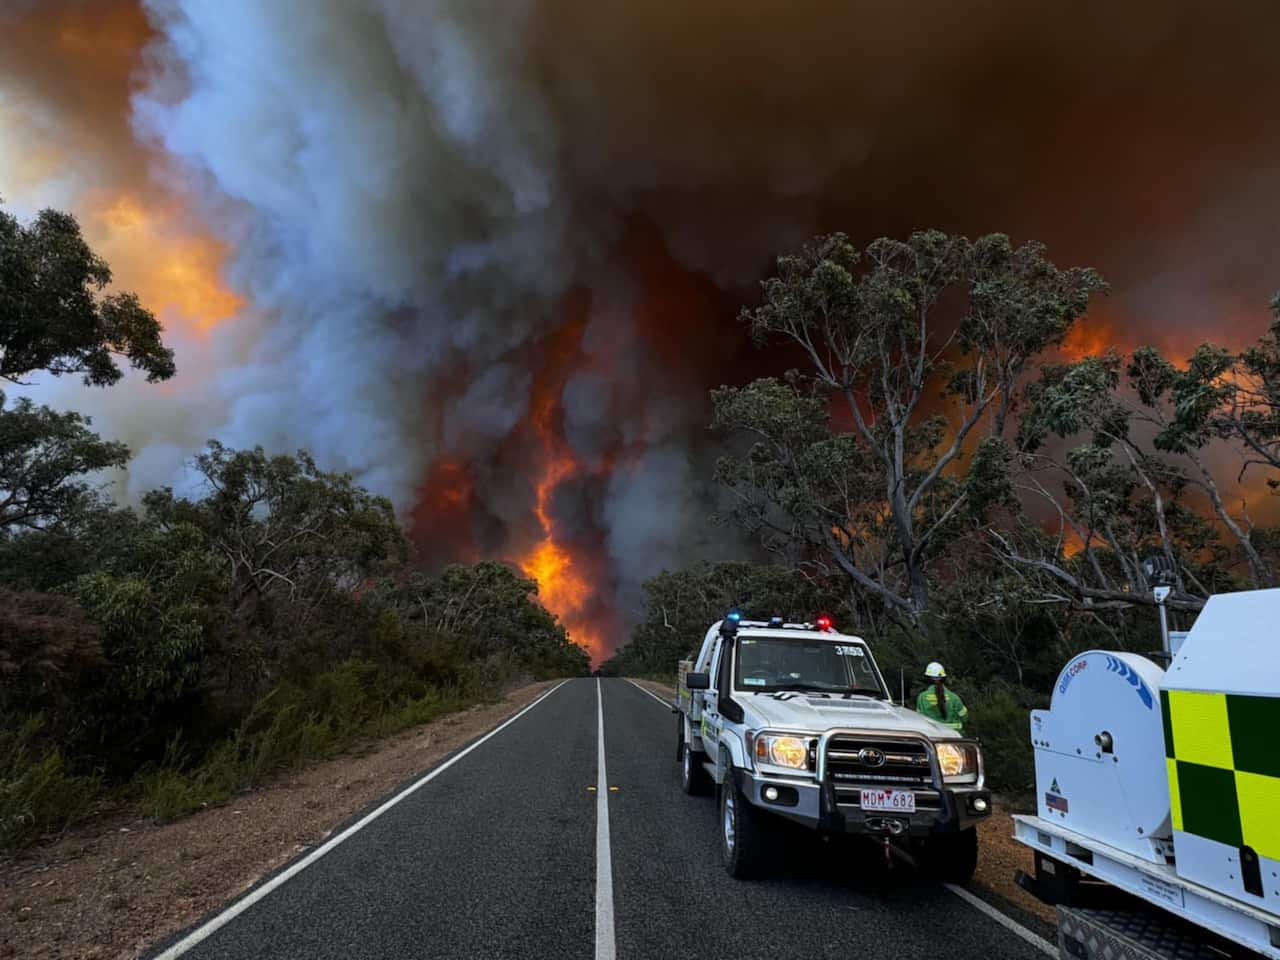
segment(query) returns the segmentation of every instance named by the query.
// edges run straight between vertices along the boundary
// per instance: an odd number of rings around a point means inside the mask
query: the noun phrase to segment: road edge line
[[[669,702],[664,700],[656,694],[644,687],[629,678],[623,678],[630,684],[637,689],[651,697],[670,710],[673,705]]]
[[[602,681],[597,677],[598,729],[597,822],[596,841],[596,901],[595,924],[595,960],[615,960],[616,952],[612,883],[612,870],[608,802],[609,786],[607,778],[603,712]]]
[[[998,923],[1033,946],[1052,957],[1058,957],[1059,953],[1058,948],[1045,939],[1011,918],[1006,914],[961,886],[947,882],[944,887],[959,898]]]
[[[184,937],[155,956],[155,960],[171,960],[182,955],[205,940],[243,912],[386,812],[548,698],[569,681],[566,679],[542,694],[519,711],[436,767],[337,835],[333,837],[265,883],[250,891],[221,912]]]

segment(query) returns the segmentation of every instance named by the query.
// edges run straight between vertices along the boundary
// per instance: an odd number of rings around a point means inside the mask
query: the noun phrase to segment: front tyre
[[[925,841],[917,856],[917,861],[923,872],[931,878],[942,882],[962,884],[971,879],[976,869],[978,856],[978,839],[976,829],[971,827],[953,834],[938,835]]]
[[[720,834],[723,864],[730,876],[736,879],[748,879],[759,876],[766,854],[766,825],[763,815],[746,798],[739,789],[730,771],[728,776],[720,791]]]

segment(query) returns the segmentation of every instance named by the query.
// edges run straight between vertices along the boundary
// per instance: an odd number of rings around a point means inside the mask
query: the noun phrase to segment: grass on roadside
[[[336,756],[363,739],[385,737],[486,699],[483,691],[429,687],[417,695],[386,703],[363,684],[359,666],[342,665],[316,686],[311,688],[281,687],[266,696],[230,737],[220,743],[199,762],[187,763],[177,738],[169,745],[164,764],[140,774],[134,782],[145,815],[159,822],[169,821],[221,802],[238,792],[261,784],[277,773]]]
[[[38,714],[16,724],[0,726],[0,850],[9,850],[25,845],[43,836],[59,833],[88,817],[93,811],[102,793],[101,782],[95,777],[75,775],[68,771],[61,752],[55,749],[37,754],[32,746],[44,724],[44,718]]]
[[[171,821],[222,802],[241,791],[263,784],[275,775],[333,757],[363,741],[372,741],[434,720],[443,715],[495,697],[493,686],[480,681],[441,686],[419,684],[395,686],[373,664],[353,659],[311,678],[304,684],[283,684],[261,699],[230,735],[205,746],[186,742],[181,730],[170,739],[162,760],[139,771],[129,781],[110,788],[98,777],[73,773],[57,746],[37,745],[44,722],[40,715],[0,725],[0,851],[10,852],[52,836],[88,819],[109,799],[138,804],[141,814],[157,822]]]

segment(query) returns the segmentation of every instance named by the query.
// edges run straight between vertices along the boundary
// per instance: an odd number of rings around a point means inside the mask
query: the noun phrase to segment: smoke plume
[[[209,227],[226,256],[224,293],[244,300],[233,318],[203,330],[170,408],[108,417],[140,452],[130,484],[163,482],[206,437],[285,450],[303,447],[397,502],[427,557],[502,556],[587,586],[557,601],[575,633],[608,650],[636,606],[640,581],[665,566],[736,550],[709,527],[707,387],[770,368],[743,343],[732,319],[774,257],[821,229],[843,228],[861,240],[929,225],[973,235],[995,229],[1046,242],[1058,263],[1097,265],[1113,284],[1113,296],[1082,326],[1077,343],[1151,340],[1179,352],[1209,334],[1233,344],[1257,335],[1277,271],[1279,129],[1270,108],[1280,94],[1273,49],[1280,10],[1271,2],[1066,4],[722,0],[685,4],[552,0],[220,0],[144,0],[148,37],[131,59],[133,128],[159,173],[148,181]],[[36,60],[20,71],[54,103],[73,83]],[[80,7],[61,3],[18,15],[35,24]],[[128,21],[137,8],[105,3]]]

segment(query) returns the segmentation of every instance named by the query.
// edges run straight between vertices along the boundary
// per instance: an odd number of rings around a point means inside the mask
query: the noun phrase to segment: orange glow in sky
[[[193,232],[182,222],[181,213],[173,202],[153,199],[149,204],[133,194],[125,193],[110,198],[87,215],[81,225],[96,239],[96,248],[112,267],[116,287],[137,293],[143,304],[172,323],[175,318],[186,328],[203,333],[241,311],[245,302],[222,282],[220,275],[227,253],[223,245],[208,235]]]
[[[159,155],[138,142],[132,129],[130,100],[151,28],[138,4],[97,2],[91,5],[33,6],[31,15],[5,21],[6,36],[0,37],[0,196],[8,210],[49,206],[75,215],[89,244],[112,268],[114,291],[131,291],[172,331],[199,335],[243,310],[244,302],[221,277],[229,252],[172,192],[150,175]]]

